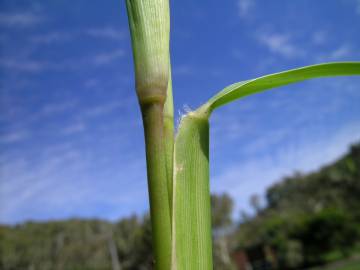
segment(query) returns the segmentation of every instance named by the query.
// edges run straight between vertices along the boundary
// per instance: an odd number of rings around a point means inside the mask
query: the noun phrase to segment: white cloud
[[[352,48],[352,47],[350,44],[346,43],[340,45],[338,47],[326,53],[321,52],[323,53],[317,55],[317,61],[321,62],[328,61],[348,60],[350,57],[354,57],[356,54]]]
[[[25,72],[36,73],[42,71],[47,67],[47,63],[43,62],[26,59],[21,59],[23,60],[17,59],[0,59],[0,66],[4,68],[5,69],[13,70],[21,72]]]
[[[313,33],[312,38],[313,43],[317,45],[321,45],[325,43],[326,43],[326,42],[328,38],[328,34],[324,31],[317,31]]]
[[[255,5],[255,0],[238,0],[238,3],[237,1],[239,16],[242,18],[244,18],[248,16],[250,12],[253,8]]]
[[[329,59],[334,60],[338,60],[342,58],[350,56],[352,53],[352,51],[349,45],[345,44],[342,45],[333,51],[329,54]]]
[[[70,184],[75,180],[79,181],[79,170],[83,164],[84,156],[80,158],[80,154],[74,150],[70,149],[63,152],[59,152],[55,155],[45,155],[43,160],[40,158],[40,162],[34,162],[38,157],[32,157],[32,160],[21,157],[16,157],[1,165],[1,178],[5,180],[0,184],[1,203],[2,207],[0,213],[0,219],[3,221],[10,218],[14,215],[26,215],[30,214],[25,212],[19,213],[15,212],[28,207],[29,203],[40,202],[45,198],[49,199],[41,206],[45,208],[55,203],[53,202],[60,199],[56,197],[52,198],[54,192],[58,192],[59,187],[61,188]],[[82,193],[80,189],[76,191],[76,185],[73,185],[71,192],[77,194],[81,197]],[[66,205],[66,200],[70,193],[63,193],[63,204]]]
[[[28,138],[29,137],[29,133],[25,130],[18,130],[14,131],[6,132],[0,136],[0,143],[3,144],[7,144],[19,142],[24,140]]]
[[[115,219],[122,215],[130,214],[135,209],[147,204],[145,164],[136,160],[129,160],[125,163],[116,164],[116,168],[107,167],[99,163],[101,159],[97,154],[95,160],[87,149],[79,149],[70,144],[59,144],[44,149],[37,154],[25,155],[23,151],[14,156],[9,153],[3,153],[9,158],[3,158],[0,164],[0,176],[3,181],[0,182],[0,222],[11,223],[32,219],[67,218],[74,215],[87,217],[96,215],[105,218]],[[105,213],[98,210],[105,205],[109,207],[110,211]],[[126,185],[126,192],[121,188]]]
[[[47,44],[57,42],[62,42],[70,40],[75,37],[86,35],[95,38],[102,38],[112,40],[120,40],[125,38],[125,33],[123,30],[119,30],[112,27],[105,27],[103,28],[98,28],[88,29],[84,31],[76,31],[71,33],[65,32],[56,31],[48,33],[36,35],[31,38],[34,43]]]
[[[190,66],[186,65],[180,65],[178,66],[174,66],[173,69],[173,74],[175,75],[179,75],[184,76],[194,74],[194,68]]]
[[[31,38],[32,42],[39,44],[48,44],[56,42],[61,42],[66,41],[71,39],[71,35],[70,33],[58,32],[51,32],[49,33],[40,35],[36,35]]]
[[[38,15],[36,15],[32,13],[21,13],[7,14],[3,13],[1,14],[0,15],[0,24],[5,26],[26,27],[34,26],[34,25],[38,24],[44,20],[44,18]]]
[[[111,51],[107,52],[80,59],[66,59],[62,61],[54,61],[46,62],[35,59],[21,58],[0,58],[0,68],[14,72],[22,72],[31,74],[32,73],[34,74],[46,71],[56,72],[61,71],[77,70],[82,70],[86,67],[87,68],[92,66],[94,68],[99,67],[110,64],[119,59],[125,56],[125,52],[121,49]]]
[[[273,131],[266,134],[266,136],[263,136],[256,140],[251,141],[248,145],[245,146],[243,150],[245,153],[252,154],[259,152],[265,149],[270,146],[280,143],[287,137],[292,135],[292,130],[289,128],[284,128],[282,129],[277,129]]]
[[[124,106],[128,103],[128,100],[123,99],[125,100],[111,102],[99,105],[92,107],[89,109],[85,109],[81,115],[80,116],[80,117],[85,118],[97,117],[105,114],[110,113]]]
[[[108,27],[98,28],[89,29],[85,32],[90,36],[96,38],[104,38],[118,40],[125,38],[125,34],[123,30],[120,30],[113,27],[107,26]]]
[[[348,144],[360,140],[360,126],[359,117],[354,116],[354,120],[344,119],[344,125],[334,123],[338,120],[333,120],[347,110],[353,115],[357,113],[347,106],[346,100],[358,100],[360,96],[356,82],[352,83],[353,78],[339,78],[312,81],[298,86],[285,87],[282,91],[273,91],[270,96],[264,93],[262,97],[251,97],[242,102],[222,108],[212,116],[211,125],[211,147],[214,152],[212,156],[215,175],[212,175],[211,185],[214,192],[229,192],[236,201],[236,210],[243,209],[249,209],[248,200],[253,193],[263,193],[268,186],[279,180],[284,176],[290,175],[296,171],[307,172],[318,169],[319,166],[331,162],[347,151]],[[286,125],[272,120],[272,113],[279,113],[280,110]],[[318,102],[325,93],[333,98]],[[337,128],[330,128],[333,124],[341,126]]]
[[[62,134],[67,135],[73,135],[73,134],[81,132],[85,130],[86,129],[86,125],[82,122],[77,122],[72,124],[68,126],[67,126],[62,129]]]
[[[105,53],[101,53],[97,55],[95,55],[93,59],[93,63],[97,65],[105,65],[111,63],[116,60],[124,56],[125,54],[123,50],[119,49],[117,50],[112,51]]]
[[[30,129],[33,124],[42,122],[44,125],[51,117],[61,115],[72,111],[76,106],[77,102],[74,100],[70,101],[53,103],[49,103],[41,107],[37,108],[37,111],[29,111],[28,108],[18,106],[17,104],[12,101],[8,101],[8,103],[4,103],[6,107],[5,107],[0,119],[9,125],[14,129],[20,130],[15,132],[10,132],[10,134],[15,133],[12,135],[7,135],[3,137],[4,142],[11,141],[17,141],[16,138],[19,138],[22,133],[21,139],[26,139],[28,134],[29,133],[24,131]],[[15,136],[16,133],[20,133],[19,134]],[[35,131],[38,132],[38,130]]]
[[[289,34],[271,33],[266,33],[265,32],[257,34],[257,39],[261,44],[265,46],[272,52],[285,58],[290,58],[288,59],[301,57],[304,55],[304,51],[296,46],[296,45],[292,43],[291,38]]]
[[[51,103],[47,104],[41,109],[40,114],[43,116],[47,116],[59,113],[62,113],[70,110],[76,106],[77,102],[73,100],[70,100],[72,101],[68,101],[59,103]]]
[[[252,194],[263,194],[267,187],[286,176],[292,175],[295,171],[309,172],[317,169],[325,164],[332,162],[345,153],[348,149],[349,144],[356,142],[360,139],[360,123],[355,122],[348,125],[341,129],[335,134],[328,134],[328,138],[309,138],[304,141],[295,141],[287,145],[283,145],[273,152],[260,156],[256,156],[243,163],[234,163],[225,168],[222,173],[215,175],[213,182],[212,180],[213,191],[218,192],[227,192],[235,199],[237,210],[242,209],[249,210],[248,200]]]

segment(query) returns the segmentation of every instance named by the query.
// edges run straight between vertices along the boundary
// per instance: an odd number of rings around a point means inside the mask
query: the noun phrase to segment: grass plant
[[[212,261],[211,211],[210,202],[209,175],[209,118],[213,111],[219,107],[241,98],[270,89],[306,80],[323,77],[334,76],[360,75],[360,62],[344,62],[319,64],[286,71],[232,84],[222,90],[197,109],[183,116],[180,122],[176,136],[174,138],[174,123],[169,42],[170,25],[169,20],[169,0],[126,0],[135,66],[136,90],[142,114],[144,128],[146,148],[147,170],[155,263],[155,270],[208,270],[213,268]]]

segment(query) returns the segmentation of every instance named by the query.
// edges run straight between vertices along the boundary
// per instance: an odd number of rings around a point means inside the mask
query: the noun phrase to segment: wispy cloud
[[[40,114],[44,116],[47,116],[68,111],[76,106],[77,102],[74,100],[70,100],[72,101],[59,102],[55,103],[51,103],[47,104],[41,109]]]
[[[77,151],[70,149],[55,155],[46,155],[38,163],[33,160],[25,159],[20,157],[16,157],[6,163],[2,164],[1,171],[1,178],[7,180],[1,183],[0,193],[2,207],[0,213],[0,218],[3,220],[9,219],[15,215],[27,215],[25,210],[30,202],[35,203],[47,198],[49,200],[43,206],[53,204],[50,194],[57,190],[60,183],[63,185],[68,181],[75,177],[82,165],[81,160]],[[77,194],[81,196],[80,188]],[[60,198],[54,198],[55,201]],[[67,204],[64,201],[64,206]],[[63,196],[67,194],[64,192]]]
[[[341,46],[334,50],[330,53],[328,58],[332,60],[339,60],[343,58],[345,58],[351,55],[352,54],[352,50],[350,46],[347,44],[342,44]]]
[[[36,59],[33,59],[29,57],[19,57],[15,56],[0,58],[0,68],[13,72],[33,73],[48,72],[55,72],[67,70],[81,70],[90,66],[95,68],[110,64],[125,56],[125,51],[121,49],[117,49],[108,52],[104,52],[93,55],[89,57],[85,57],[78,59],[65,59],[62,61],[47,61],[47,62]],[[48,42],[50,43],[61,37],[57,35],[45,37],[37,37],[36,41],[44,44]]]
[[[126,105],[127,101],[128,100],[124,100],[120,101],[116,101],[108,103],[98,105],[89,109],[85,110],[84,111],[80,117],[82,118],[86,118],[97,117],[105,114],[110,113]]]
[[[328,34],[324,31],[318,31],[314,32],[312,36],[312,40],[315,45],[321,45],[325,43],[326,43],[326,42],[328,38]]]
[[[128,160],[126,164],[110,167],[100,163],[100,158],[93,159],[86,149],[80,149],[70,144],[63,144],[42,150],[35,156],[30,155],[30,159],[20,155],[1,160],[1,178],[6,180],[0,182],[0,222],[12,223],[30,219],[67,218],[75,214],[88,217],[96,215],[105,218],[115,219],[122,215],[130,214],[134,209],[138,209],[147,203],[146,188],[145,164],[136,160]],[[119,195],[119,188],[125,185],[127,186],[126,193]]]
[[[67,126],[62,129],[62,134],[67,135],[72,135],[76,133],[78,133],[84,131],[86,128],[86,126],[84,122],[77,122],[72,124],[68,126]]]
[[[195,70],[194,71],[194,67],[187,65],[181,65],[177,66],[174,66],[173,69],[173,74],[175,75],[179,75],[184,76],[194,74]]]
[[[0,144],[7,144],[16,143],[24,140],[28,138],[29,138],[29,132],[25,130],[14,130],[16,131],[5,132],[4,134],[0,135]]]
[[[0,67],[10,70],[14,71],[23,72],[35,73],[43,71],[44,69],[48,67],[48,64],[45,62],[27,59],[6,58],[2,58],[4,59],[0,59]]]
[[[116,60],[117,60],[125,55],[124,51],[120,49],[118,49],[113,51],[112,51],[95,55],[93,59],[93,63],[96,65],[104,65],[109,64]]]
[[[243,148],[244,153],[253,155],[265,150],[265,151],[270,147],[274,147],[274,145],[278,144],[285,140],[287,137],[291,137],[293,134],[291,128],[277,128],[279,129],[269,132],[264,136],[261,137],[255,140],[253,140]]]
[[[337,47],[331,50],[326,53],[322,52],[319,54],[316,57],[318,61],[330,61],[347,60],[351,57],[354,57],[355,52],[353,50],[351,45],[347,43],[343,43],[345,44],[341,44]]]
[[[25,129],[30,127],[35,123],[43,122],[43,126],[52,116],[64,115],[64,114],[72,111],[75,107],[77,103],[74,99],[70,101],[66,101],[53,103],[50,102],[42,107],[39,107],[37,111],[29,111],[24,108],[18,107],[11,102],[7,103],[6,106],[7,108],[4,115],[3,120],[11,126],[20,129]]]
[[[56,42],[61,42],[70,40],[72,36],[71,35],[70,33],[60,32],[55,31],[49,33],[36,35],[31,38],[31,41],[37,44],[50,44]]]
[[[253,193],[262,194],[268,186],[297,171],[306,172],[318,169],[322,165],[333,161],[348,150],[349,144],[360,140],[360,126],[359,117],[355,117],[351,120],[342,120],[347,124],[342,124],[335,119],[344,111],[353,109],[346,107],[346,99],[354,99],[355,103],[359,98],[359,92],[356,92],[356,83],[351,83],[350,79],[344,78],[338,80],[320,81],[314,81],[302,87],[308,91],[280,91],[271,93],[275,98],[264,95],[261,99],[251,98],[237,106],[226,108],[214,115],[212,121],[211,147],[215,149],[213,157],[215,166],[219,166],[214,171],[212,184],[214,192],[228,192],[235,198],[237,209],[249,209],[248,200]],[[271,112],[281,112],[285,116],[282,120],[286,125],[276,121]],[[319,101],[324,93],[332,98],[323,103]],[[259,114],[259,109],[266,112],[266,116]],[[286,115],[290,115],[290,122],[288,119]],[[224,157],[229,155],[233,158]],[[355,110],[352,114],[357,114]]]
[[[126,36],[125,31],[116,29],[112,27],[105,27],[101,28],[95,28],[79,31],[66,32],[56,31],[51,32],[42,34],[37,34],[30,39],[35,43],[40,44],[48,44],[56,42],[61,42],[68,41],[74,38],[84,37],[85,36],[89,36],[93,38],[113,40],[123,40]]]
[[[0,25],[4,26],[17,27],[30,27],[38,24],[43,21],[44,21],[44,17],[41,16],[36,14],[30,13],[12,13],[14,14],[1,13],[0,16]]]
[[[247,17],[253,8],[254,8],[255,4],[255,0],[238,0],[237,4],[238,8],[239,15],[242,19],[243,18]]]
[[[104,38],[109,39],[120,40],[125,38],[125,32],[122,30],[117,29],[113,27],[107,26],[106,27],[100,28],[94,28],[86,30],[86,33],[90,36],[96,38]]]
[[[325,139],[321,138],[309,138],[303,142],[295,141],[288,144],[284,144],[274,152],[252,158],[240,163],[234,163],[223,170],[223,172],[215,176],[213,183],[213,190],[217,192],[229,192],[235,198],[237,209],[249,209],[248,201],[251,195],[256,194],[263,194],[266,188],[283,177],[291,175],[296,171],[307,172],[313,171],[343,155],[348,149],[349,144],[356,142],[360,139],[360,123],[353,123],[344,127],[336,133],[329,136]]]
[[[262,32],[258,33],[256,37],[259,42],[263,45],[267,47],[273,53],[289,59],[301,57],[304,55],[304,51],[293,43],[289,34],[273,33]]]

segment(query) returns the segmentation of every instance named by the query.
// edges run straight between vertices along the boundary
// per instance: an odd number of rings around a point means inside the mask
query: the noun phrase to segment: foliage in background
[[[348,154],[333,164],[325,167],[317,172],[306,175],[296,174],[268,188],[266,195],[267,206],[259,211],[256,216],[244,220],[239,226],[237,233],[238,243],[245,248],[260,244],[272,246],[276,250],[280,265],[285,268],[298,267],[302,265],[310,265],[325,262],[330,252],[336,252],[341,255],[347,255],[359,240],[360,218],[360,174],[360,143],[353,146]]]
[[[280,268],[289,269],[333,260],[353,253],[355,245],[359,243],[360,215],[360,144],[352,147],[349,153],[333,164],[325,167],[317,172],[306,175],[296,174],[268,188],[266,195],[267,205],[261,209],[255,196],[251,199],[255,214],[249,215],[239,223],[231,220],[233,203],[232,198],[225,194],[212,195],[212,216],[214,247],[214,269],[229,270],[236,269],[231,259],[234,251],[242,248],[246,249],[258,244],[271,246],[276,250]],[[113,223],[97,220],[74,220],[40,223],[29,222],[14,226],[0,226],[0,269],[9,270],[27,269],[82,270],[98,269],[109,270],[130,269],[152,269],[153,259],[151,244],[151,227],[149,217],[145,216],[141,218],[134,216]]]

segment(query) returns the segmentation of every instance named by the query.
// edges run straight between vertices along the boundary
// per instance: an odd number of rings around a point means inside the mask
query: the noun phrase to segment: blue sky
[[[124,0],[31,1],[1,0],[0,8],[0,222],[5,223],[78,217],[97,217],[112,220],[135,213],[140,214],[147,212],[148,204],[142,125],[134,89],[133,66]],[[220,1],[207,0],[195,1],[171,1],[171,40],[174,93],[177,118],[183,113],[185,107],[196,108],[219,90],[234,82],[305,65],[329,61],[360,60],[360,0],[315,1],[311,0],[295,1],[236,0]],[[360,77],[313,80],[253,96],[224,107],[215,112],[211,120],[211,188],[213,192],[228,192],[236,202],[235,218],[239,217],[239,210],[249,210],[249,197],[253,194],[262,194],[267,186],[297,171],[308,172],[335,160],[346,152],[350,144],[360,140]]]

